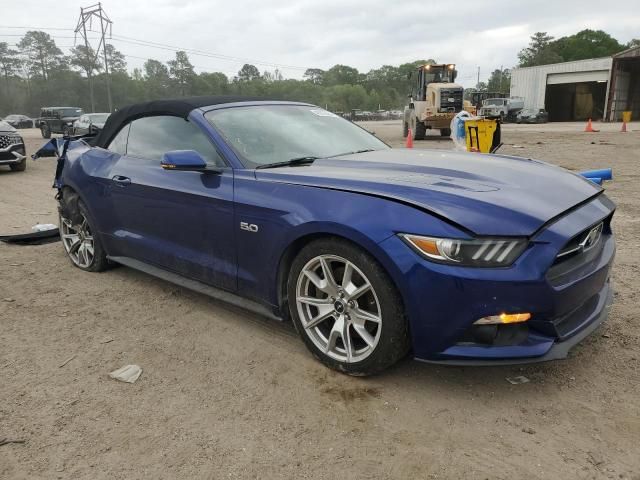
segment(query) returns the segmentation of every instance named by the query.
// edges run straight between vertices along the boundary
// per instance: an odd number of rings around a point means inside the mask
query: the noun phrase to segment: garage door
[[[547,85],[572,83],[591,82],[606,82],[609,78],[609,70],[599,70],[601,71],[577,72],[572,72],[552,74],[548,74],[547,79]]]

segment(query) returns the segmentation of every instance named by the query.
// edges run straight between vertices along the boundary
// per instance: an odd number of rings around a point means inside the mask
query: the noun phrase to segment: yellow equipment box
[[[464,121],[466,144],[467,151],[472,151],[484,153],[490,153],[500,145],[500,140],[501,134],[499,121],[494,119],[477,118],[479,119],[470,119]]]

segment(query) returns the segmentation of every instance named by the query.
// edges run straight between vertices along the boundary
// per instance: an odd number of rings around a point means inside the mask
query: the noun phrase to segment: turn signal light
[[[478,325],[495,324],[506,324],[519,323],[527,321],[531,318],[531,313],[514,313],[516,314],[501,313],[503,314],[485,317],[484,317],[476,321],[474,324]]]

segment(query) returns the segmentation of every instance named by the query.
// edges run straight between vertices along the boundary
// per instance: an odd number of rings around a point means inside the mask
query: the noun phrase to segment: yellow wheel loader
[[[406,137],[410,129],[415,140],[423,139],[427,129],[440,129],[440,136],[447,137],[451,135],[450,126],[451,121],[456,114],[466,108],[463,101],[463,89],[462,85],[455,83],[457,72],[454,64],[428,64],[417,67],[417,72],[411,73],[409,77],[415,77],[416,81],[413,91],[409,96],[409,105],[405,106],[403,121],[403,136]]]

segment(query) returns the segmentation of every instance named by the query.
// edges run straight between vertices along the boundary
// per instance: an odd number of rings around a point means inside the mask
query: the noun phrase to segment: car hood
[[[602,192],[600,187],[567,170],[538,161],[518,157],[432,150],[414,150],[390,149],[386,150],[316,160],[312,165],[256,170],[257,180],[287,183],[362,193],[396,200],[429,211],[479,235],[530,236],[551,219]]]
[[[0,120],[0,132],[7,133],[16,133],[17,131],[10,123],[6,121]]]

